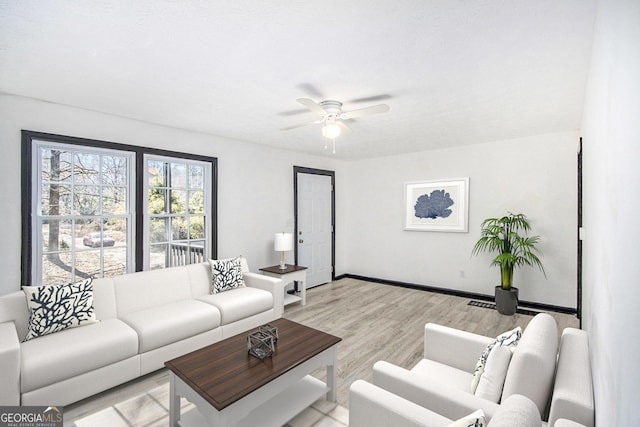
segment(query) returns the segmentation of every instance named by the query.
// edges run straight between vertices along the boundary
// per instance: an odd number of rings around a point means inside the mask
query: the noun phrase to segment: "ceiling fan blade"
[[[305,92],[306,94],[312,98],[321,99],[325,98],[324,97],[324,96],[313,84],[309,83],[301,83],[296,86],[296,87],[301,90]]]
[[[312,111],[318,113],[316,114],[325,115],[328,113],[326,111],[315,102],[313,100],[306,98],[298,98],[297,101]]]
[[[310,111],[307,109],[299,108],[301,109],[297,109],[279,112],[277,114],[281,116],[290,116],[302,114],[307,113]]]
[[[322,123],[322,120],[317,120],[315,121],[307,122],[291,126],[279,129],[282,131],[285,131],[294,129],[298,128],[312,125]]]
[[[377,105],[371,106],[342,113],[341,117],[348,119],[365,116],[368,115],[384,113],[388,112],[390,108],[387,104],[379,104]]]
[[[348,134],[350,134],[352,131],[350,127],[348,126],[343,122],[338,120],[338,121],[335,122],[341,129],[343,133]]]
[[[387,100],[391,98],[391,95],[387,94],[382,94],[378,95],[359,98],[348,101],[350,103],[358,103],[371,102],[382,101]]]

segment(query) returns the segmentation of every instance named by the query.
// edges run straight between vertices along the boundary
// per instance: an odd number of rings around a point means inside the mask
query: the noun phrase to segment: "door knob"
[[[299,239],[299,243],[304,243],[304,240],[303,239]]]

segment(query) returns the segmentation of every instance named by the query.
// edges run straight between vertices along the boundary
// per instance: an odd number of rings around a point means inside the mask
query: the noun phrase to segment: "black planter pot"
[[[500,314],[509,315],[513,315],[516,313],[518,302],[518,297],[519,293],[518,289],[512,286],[509,290],[505,290],[500,286],[495,286],[495,298],[496,308]]]

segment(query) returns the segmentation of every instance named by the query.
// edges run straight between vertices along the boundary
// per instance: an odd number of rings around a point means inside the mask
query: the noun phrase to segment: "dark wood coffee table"
[[[261,425],[283,425],[323,395],[330,401],[336,401],[336,348],[340,338],[285,319],[278,319],[270,324],[278,328],[279,338],[272,356],[262,360],[247,354],[247,336],[249,332],[240,334],[164,363],[170,373],[170,425],[202,424],[215,426],[238,425],[256,426]],[[181,420],[180,397],[184,397],[195,405],[198,410],[188,411]],[[307,374],[314,370],[326,367],[327,384]]]

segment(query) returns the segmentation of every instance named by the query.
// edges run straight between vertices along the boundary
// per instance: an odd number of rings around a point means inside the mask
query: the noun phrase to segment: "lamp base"
[[[279,269],[283,270],[287,269],[287,267],[284,261],[281,261],[280,264]]]

